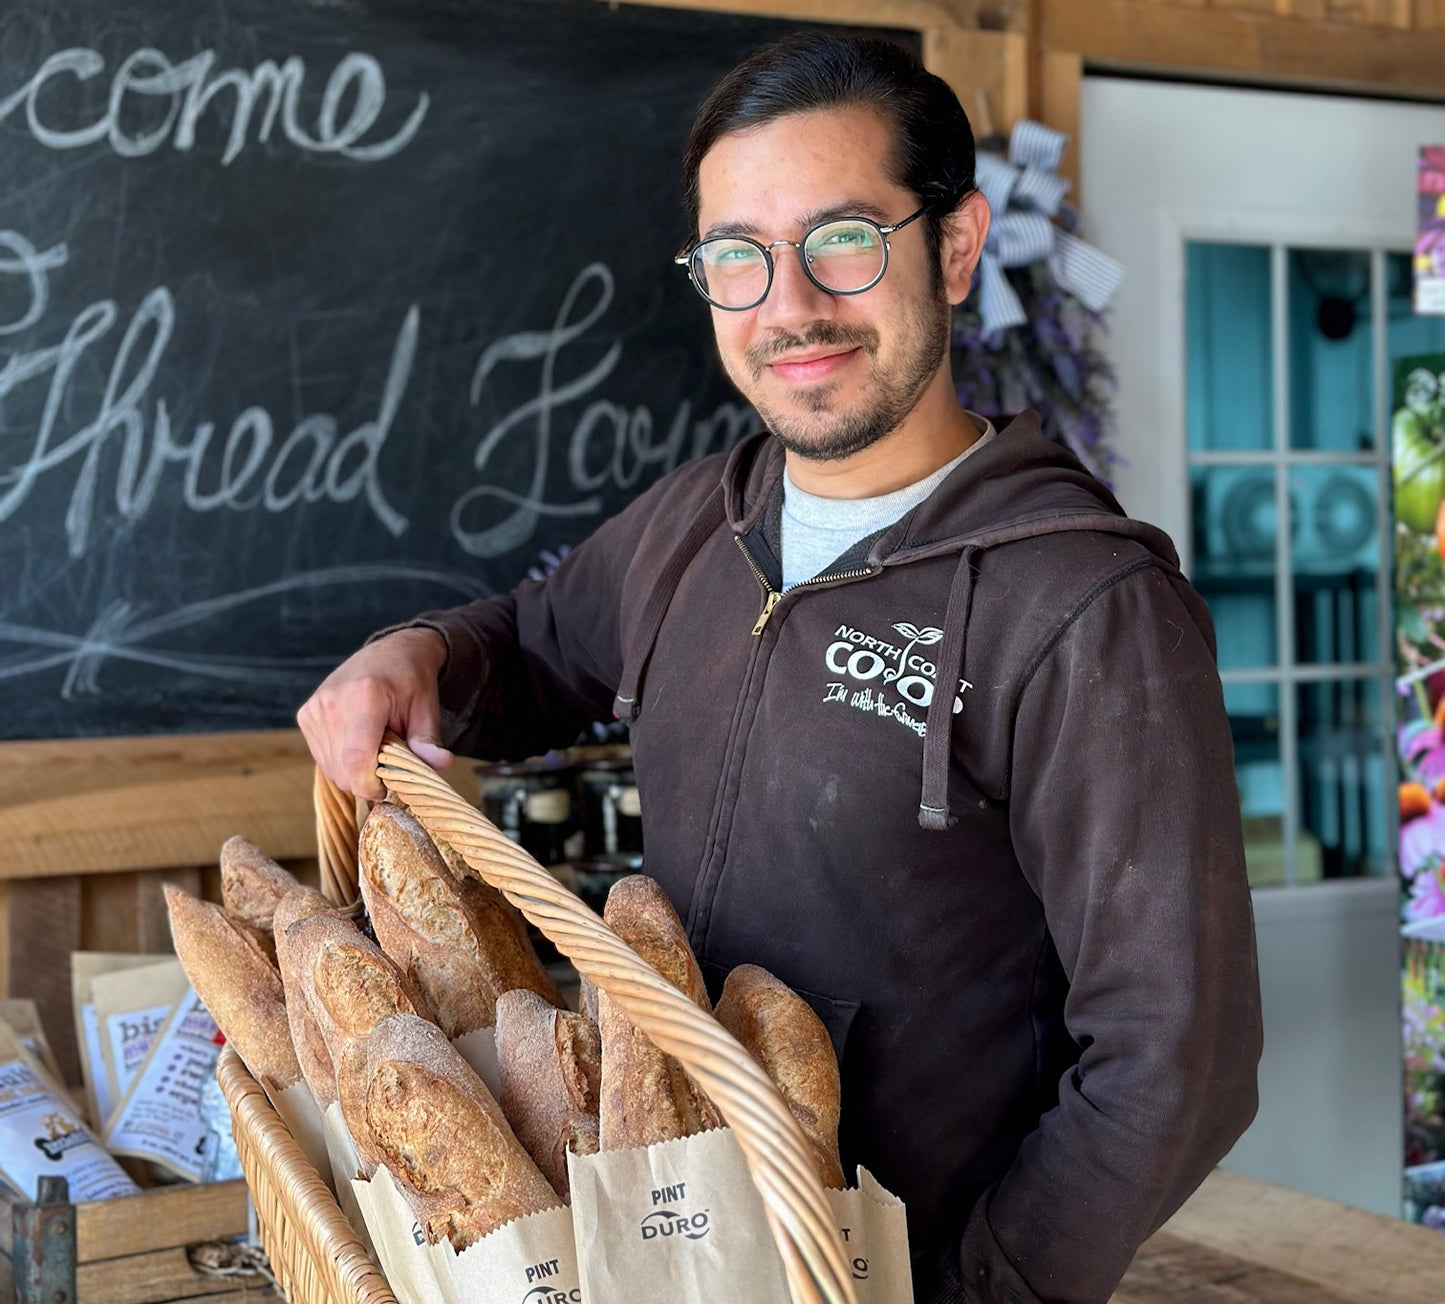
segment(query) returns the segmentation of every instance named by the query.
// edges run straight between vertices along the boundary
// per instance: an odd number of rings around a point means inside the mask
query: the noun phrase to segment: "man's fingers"
[[[455,759],[452,753],[438,744],[421,738],[409,738],[407,744],[418,757],[437,770],[444,771],[451,767]]]

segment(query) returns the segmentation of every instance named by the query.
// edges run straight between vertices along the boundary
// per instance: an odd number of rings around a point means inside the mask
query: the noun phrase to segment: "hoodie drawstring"
[[[615,719],[632,721],[637,718],[640,708],[642,678],[667,611],[684,574],[706,541],[726,520],[723,483],[719,484],[704,502],[659,574],[643,607],[636,633],[624,658],[622,672],[613,708]]]
[[[948,804],[948,788],[951,765],[951,745],[956,679],[960,672],[974,586],[973,560],[978,548],[964,547],[950,589],[936,665],[933,696],[926,714],[926,728],[923,746],[923,777],[918,819],[922,829],[942,832],[956,823]]]

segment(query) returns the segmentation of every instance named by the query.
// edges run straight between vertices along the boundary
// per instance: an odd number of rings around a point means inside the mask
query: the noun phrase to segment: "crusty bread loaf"
[[[363,1043],[381,1020],[401,1012],[431,1020],[431,1010],[413,982],[376,945],[348,921],[323,911],[298,921],[287,929],[286,947],[298,970],[300,995],[312,1013],[335,1071],[336,1097],[363,1162],[372,1157],[364,1126],[364,1100],[359,1094],[346,1094],[346,1060],[363,1054]]]
[[[597,1025],[585,1016],[553,1008],[532,991],[516,990],[504,994],[497,1003],[496,1043],[500,1070],[500,1103],[513,1132],[562,1198],[569,1197],[566,1153],[591,1154],[598,1152],[601,1043]]]
[[[270,931],[277,906],[287,892],[300,886],[295,878],[253,844],[240,836],[233,836],[222,845],[220,856],[222,902],[228,910],[255,927]]]
[[[846,1185],[839,1154],[840,1074],[832,1042],[820,1018],[800,996],[765,969],[751,964],[735,967],[727,978],[716,1012],[717,1019],[752,1054],[777,1087],[807,1138],[822,1185],[832,1189],[843,1189]]]
[[[365,1123],[372,1145],[407,1197],[431,1244],[445,1237],[460,1251],[512,1219],[559,1206],[558,1197],[511,1131],[495,1099],[438,1028],[416,1017],[397,1015],[381,1021],[365,1042]]]
[[[286,996],[286,1011],[291,1038],[302,1074],[323,1111],[337,1099],[336,1071],[317,1020],[304,994],[305,980],[302,960],[292,943],[294,926],[315,915],[326,915],[340,919],[334,908],[319,891],[300,885],[287,893],[276,906],[273,921],[277,959]]]
[[[705,1130],[721,1123],[716,1108],[675,1059],[662,1053],[643,1033],[636,1029],[606,992],[598,992],[599,1025],[602,1044],[602,1087],[600,1107],[600,1145],[604,1151],[644,1146]],[[703,979],[675,910],[657,882],[643,875],[633,875],[618,880],[610,889],[603,920],[665,979],[704,1010],[711,1010]]]
[[[453,1038],[496,1023],[496,1001],[503,992],[519,988],[533,991],[556,1007],[563,1002],[527,939],[522,922],[500,894],[474,877],[457,878],[416,817],[396,803],[380,803],[371,810],[360,831],[360,886],[381,948],[411,975],[431,1005],[444,1032]]]
[[[290,1038],[281,980],[275,966],[250,930],[219,906],[198,899],[170,884],[164,890],[176,952],[189,980],[224,1035],[256,1078],[282,1089],[300,1080],[301,1072]]]

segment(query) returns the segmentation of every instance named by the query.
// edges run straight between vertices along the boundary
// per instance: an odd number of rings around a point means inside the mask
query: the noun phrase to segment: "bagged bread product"
[[[496,1000],[506,991],[520,988],[533,991],[556,1007],[562,1001],[528,941],[523,924],[499,892],[471,876],[457,877],[419,822],[401,806],[388,802],[374,806],[362,826],[359,845],[360,887],[380,946],[415,980],[431,1006],[443,1031],[453,1039],[496,1023]]]
[[[257,1079],[283,1089],[300,1079],[301,1071],[292,1043],[282,984],[276,966],[259,941],[256,931],[210,902],[201,901],[171,884],[164,887],[176,952],[193,987],[225,1036]]]
[[[323,1111],[337,1099],[335,1070],[316,1019],[303,994],[304,981],[298,959],[291,945],[292,926],[318,913],[340,919],[331,903],[319,892],[304,885],[287,892],[275,909],[273,924],[277,959],[283,986],[290,1037],[302,1076],[312,1091],[319,1110]]]
[[[602,1060],[599,1136],[602,1151],[647,1146],[719,1126],[721,1119],[715,1107],[677,1060],[662,1053],[645,1034],[635,1028],[606,992],[597,993]],[[659,974],[706,1012],[711,1010],[703,979],[679,918],[662,888],[648,876],[632,875],[618,880],[612,887],[604,911],[604,921]]]
[[[497,1003],[496,1031],[501,1083],[500,1105],[517,1138],[563,1199],[569,1195],[567,1153],[591,1154],[598,1153],[601,1044],[597,1025],[583,1015],[554,1009],[532,991],[516,990],[505,993]]]
[[[180,961],[173,957],[154,964],[95,976],[92,989],[107,1072],[116,1089],[118,1099],[126,1095],[155,1038],[178,1003],[191,988]]]
[[[320,912],[288,925],[285,948],[299,978],[296,990],[287,989],[294,1003],[298,994],[311,1012],[335,1074],[330,1098],[339,1100],[342,1114],[364,1166],[369,1169],[376,1163],[364,1125],[364,1100],[343,1090],[344,1081],[356,1082],[343,1073],[347,1060],[364,1055],[364,1042],[383,1019],[402,1012],[431,1021],[431,1010],[411,979],[352,924],[332,913]]]
[[[216,1160],[216,1139],[208,1116],[201,1107],[206,1085],[215,1081],[217,1061],[224,1042],[216,1021],[193,988],[188,987],[165,1024],[157,1034],[126,1095],[116,1104],[101,1140],[110,1152],[161,1166],[186,1181],[200,1182]],[[229,1116],[225,1124],[229,1139]]]
[[[755,1058],[776,1086],[807,1139],[823,1187],[842,1191],[846,1186],[839,1155],[840,1073],[832,1043],[820,1018],[804,1000],[768,971],[752,964],[735,967],[728,976],[715,1014],[719,1021]]]
[[[68,1178],[71,1200],[77,1203],[139,1193],[137,1186],[82,1122],[64,1090],[25,1049],[7,1024],[0,1023],[0,1178],[27,1200],[38,1199],[39,1177],[56,1175]]]
[[[287,892],[300,886],[294,877],[252,843],[239,836],[234,836],[221,845],[220,860],[222,901],[226,909],[252,926],[269,931],[273,926],[273,918],[278,905]]]
[[[72,995],[76,1034],[84,1086],[86,1111],[94,1131],[101,1131],[119,1099],[119,1092],[108,1074],[92,990],[94,978],[99,974],[150,965],[173,958],[165,953],[143,954],[101,952],[73,952],[71,956]]]
[[[63,1082],[63,1077],[44,1030],[36,1001],[26,998],[0,998],[0,1020],[13,1031],[23,1047],[45,1070],[56,1083]]]
[[[459,1252],[515,1218],[558,1207],[558,1196],[515,1137],[494,1098],[437,1026],[404,1013],[381,1021],[366,1040],[364,1059],[365,1098],[364,1117],[372,1145],[410,1202],[430,1244],[447,1238]],[[342,1077],[349,1080],[356,1067],[348,1062]]]

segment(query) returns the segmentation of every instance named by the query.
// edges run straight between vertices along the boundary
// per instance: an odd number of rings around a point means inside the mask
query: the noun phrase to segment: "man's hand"
[[[388,727],[403,736],[416,754],[439,771],[451,767],[453,755],[440,746],[440,708],[437,677],[447,657],[446,643],[434,629],[416,628],[397,631],[362,648],[331,673],[299,711],[296,718],[318,767],[343,790],[374,802],[386,794],[375,773],[377,752]]]

